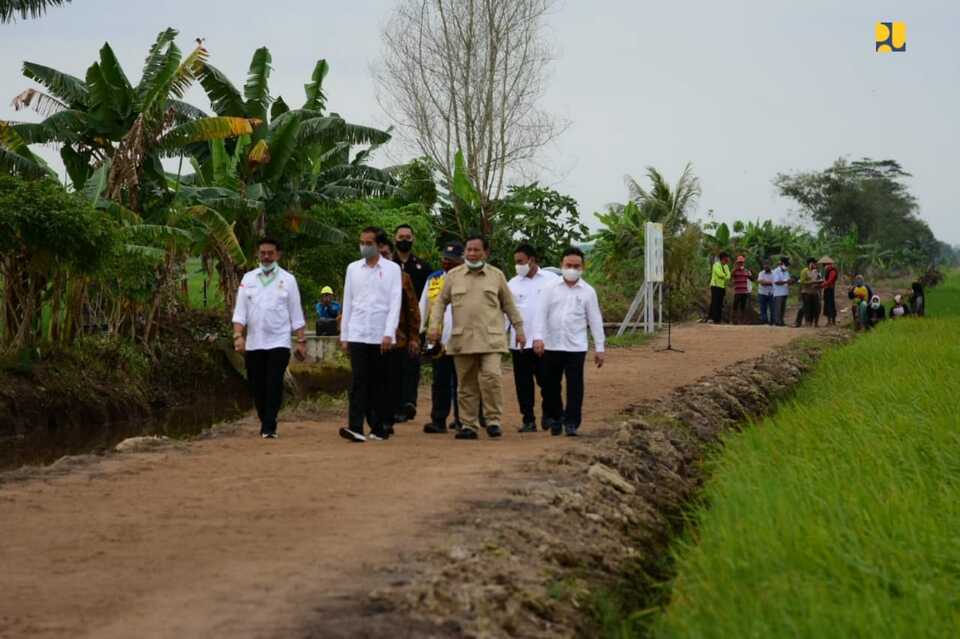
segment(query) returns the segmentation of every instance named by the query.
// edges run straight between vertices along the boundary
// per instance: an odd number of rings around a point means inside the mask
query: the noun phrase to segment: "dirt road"
[[[262,441],[251,422],[235,436],[194,442],[187,451],[115,455],[61,477],[0,483],[0,637],[295,637],[318,600],[376,585],[371,569],[444,538],[444,520],[468,499],[496,497],[522,464],[551,448],[589,444],[589,439],[552,438],[546,433],[519,436],[511,378],[504,379],[508,411],[504,439],[460,442],[449,437],[423,435],[417,425],[401,425],[391,441],[351,445],[337,437],[338,415],[318,422],[282,423],[278,441]],[[675,343],[685,354],[655,352],[662,339],[642,348],[610,351],[605,368],[588,370],[584,434],[595,432],[628,403],[661,395],[736,361],[752,358],[803,333],[795,329],[688,325],[674,329]],[[428,413],[428,390],[420,403],[421,416]]]

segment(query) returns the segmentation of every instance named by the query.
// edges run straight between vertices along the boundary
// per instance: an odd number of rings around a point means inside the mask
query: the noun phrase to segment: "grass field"
[[[224,302],[223,297],[219,290],[219,281],[215,271],[208,281],[207,275],[202,269],[201,260],[197,258],[190,258],[187,263],[188,291],[190,307],[196,309],[214,309],[221,308]],[[207,282],[207,293],[206,306],[204,302],[203,289],[205,279]]]
[[[677,548],[677,575],[666,611],[648,630],[660,637],[957,637],[960,626],[960,276],[953,274],[945,285],[930,291],[927,319],[889,322],[848,346],[827,354],[797,392],[797,399],[779,409],[776,415],[730,438],[714,463],[694,530]]]

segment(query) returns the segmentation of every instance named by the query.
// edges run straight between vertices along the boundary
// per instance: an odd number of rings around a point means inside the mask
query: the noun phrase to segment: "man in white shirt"
[[[791,281],[791,276],[789,272],[789,266],[790,262],[788,257],[784,256],[780,260],[778,267],[773,270],[773,293],[774,297],[773,310],[773,324],[777,326],[785,326],[785,322],[787,302],[789,294],[789,285]]]
[[[773,307],[775,299],[773,294],[774,292],[774,273],[771,267],[771,263],[769,259],[762,260],[762,268],[756,278],[758,285],[758,298],[760,306],[760,320],[762,324],[774,325],[774,314]]]
[[[339,430],[340,436],[351,442],[364,442],[364,420],[371,426],[370,440],[383,440],[389,437],[384,425],[389,418],[387,413],[390,409],[388,400],[385,358],[393,348],[401,310],[402,296],[402,279],[400,267],[395,263],[381,257],[377,239],[386,237],[381,228],[367,227],[360,233],[360,249],[361,259],[350,264],[346,271],[341,320],[341,344],[344,351],[349,353],[352,372],[352,383],[349,395],[349,425]]]
[[[544,425],[549,427],[554,437],[564,432],[569,436],[576,436],[581,423],[584,388],[584,367],[588,346],[587,332],[588,326],[594,341],[595,361],[598,368],[603,365],[605,337],[602,318],[595,289],[582,280],[584,255],[579,249],[571,247],[564,252],[562,262],[562,280],[544,289],[541,296],[534,334],[534,351],[544,358]],[[567,399],[565,407],[562,398],[561,382],[566,377]]]
[[[533,246],[524,242],[516,248],[514,258],[517,275],[508,282],[514,301],[524,320],[524,326],[531,327],[535,325],[542,290],[560,279],[555,274],[539,269],[537,252]],[[519,349],[516,344],[516,334],[511,325],[509,342],[513,366],[513,373],[517,398],[523,422],[520,432],[524,433],[537,431],[535,411],[535,397],[537,386],[543,391],[543,359],[535,354],[531,343],[529,348]],[[548,426],[544,421],[542,429],[547,430]]]
[[[258,249],[260,266],[244,275],[237,294],[233,318],[234,347],[237,352],[244,353],[248,381],[261,425],[261,438],[277,439],[277,416],[282,403],[284,387],[284,375],[290,359],[291,333],[296,335],[296,357],[302,361],[306,355],[305,321],[296,279],[278,265],[281,253],[278,242],[267,237],[259,241]]]
[[[457,380],[454,358],[445,351],[451,335],[453,319],[453,306],[448,306],[444,313],[440,343],[428,344],[427,352],[432,357],[431,420],[423,426],[424,432],[430,434],[448,433],[447,420],[452,410],[454,418],[452,426],[455,430],[459,430],[460,424],[457,396]],[[442,256],[442,269],[431,274],[426,281],[420,300],[421,326],[421,333],[426,333],[429,324],[432,307],[443,288],[447,272],[463,264],[464,258],[464,248],[460,242],[453,241],[445,244]]]

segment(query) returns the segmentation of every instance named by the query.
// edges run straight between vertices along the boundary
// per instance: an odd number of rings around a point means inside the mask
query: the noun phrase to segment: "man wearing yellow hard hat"
[[[339,331],[337,329],[337,319],[341,312],[341,304],[334,300],[334,290],[329,286],[324,286],[320,292],[321,297],[320,301],[316,303],[315,308],[317,314],[316,335],[337,335]]]

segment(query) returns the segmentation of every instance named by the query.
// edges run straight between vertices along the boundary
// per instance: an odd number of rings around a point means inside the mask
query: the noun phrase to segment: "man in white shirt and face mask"
[[[349,424],[339,431],[340,436],[351,442],[365,442],[364,421],[372,428],[368,439],[377,441],[387,439],[389,435],[385,425],[390,420],[386,373],[386,357],[393,348],[400,317],[402,298],[402,272],[397,264],[381,257],[379,246],[387,240],[383,230],[375,227],[367,227],[360,233],[360,258],[348,266],[345,279],[341,321],[341,344],[344,351],[350,354],[352,382],[349,394]]]
[[[538,262],[538,256],[534,247],[527,242],[517,246],[514,256],[516,275],[508,284],[517,307],[523,317],[524,326],[530,327],[534,326],[539,305],[541,292],[546,287],[559,281],[557,276],[540,268]],[[523,419],[523,425],[519,432],[536,432],[535,397],[537,388],[543,389],[543,359],[535,354],[531,344],[526,348],[519,348],[516,343],[515,331],[511,328],[510,341],[514,380],[518,403]],[[547,431],[548,425],[543,422],[543,429]]]
[[[283,398],[283,380],[290,357],[291,332],[295,334],[296,342],[295,356],[302,361],[306,355],[305,320],[296,281],[293,275],[279,267],[280,247],[277,241],[269,238],[260,239],[258,248],[260,267],[245,274],[238,290],[233,318],[234,350],[244,354],[248,380],[261,426],[261,436],[265,439],[277,439],[277,417]]]
[[[533,338],[535,354],[544,358],[544,426],[549,426],[552,435],[576,436],[582,419],[582,407],[584,391],[584,366],[589,345],[587,335],[588,328],[593,338],[595,347],[595,363],[598,368],[603,365],[605,337],[602,318],[595,289],[582,280],[584,255],[579,249],[571,247],[565,250],[562,261],[562,280],[542,290]],[[566,378],[567,400],[565,406],[562,397],[562,378]]]

